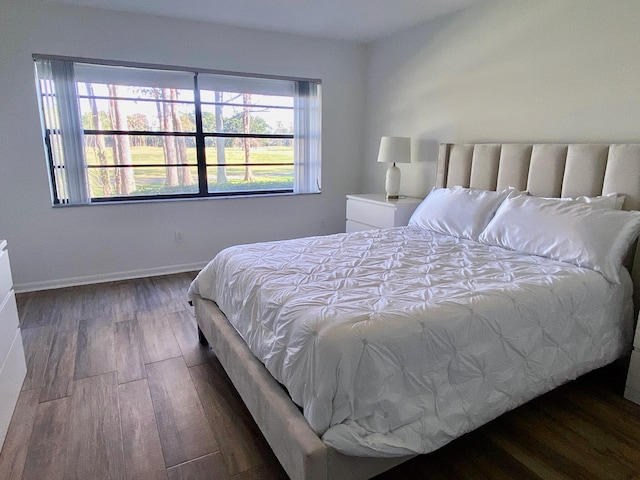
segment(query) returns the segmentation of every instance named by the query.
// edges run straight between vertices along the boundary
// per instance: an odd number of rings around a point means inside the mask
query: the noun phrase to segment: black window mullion
[[[117,135],[140,136],[152,136],[165,137],[169,136],[184,137],[195,137],[195,132],[158,131],[129,130],[106,130],[84,129],[83,131],[85,135]]]
[[[154,131],[132,130],[111,130],[103,129],[99,130],[91,129],[84,129],[84,134],[89,135],[118,135],[141,136],[165,136],[188,137],[193,137],[197,135],[197,121],[196,123],[196,131],[181,132],[175,131]],[[238,138],[273,139],[295,139],[294,134],[266,134],[252,133],[230,132],[202,132],[203,137]],[[51,131],[51,133],[59,133],[59,131]]]
[[[206,137],[234,138],[264,139],[294,139],[294,134],[266,134],[250,133],[228,132],[208,132],[203,134]]]
[[[195,112],[196,134],[197,171],[198,171],[199,194],[205,197],[208,193],[208,187],[207,170],[205,148],[205,137],[203,131],[202,109],[201,108],[200,93],[198,83],[198,74],[194,73],[194,94]]]
[[[116,164],[112,165],[92,164],[86,165],[86,168],[90,169],[94,169],[127,168],[157,168],[180,167],[192,167],[193,164],[178,163],[174,164],[169,164],[163,163],[165,164]]]

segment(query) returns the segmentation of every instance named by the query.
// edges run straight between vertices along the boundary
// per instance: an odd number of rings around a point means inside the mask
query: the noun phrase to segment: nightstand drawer
[[[6,298],[4,303],[0,304],[0,368],[8,353],[14,338],[18,329],[18,319],[16,303],[14,295],[12,291]]]
[[[377,228],[390,228],[402,226],[406,226],[413,212],[423,199],[412,197],[404,197],[394,200],[386,199],[385,194],[362,194],[360,195],[347,195],[346,214],[347,222],[354,222],[355,224],[347,225],[347,229],[356,228],[363,231],[367,225],[370,229]],[[361,224],[359,228],[356,224]]]
[[[370,225],[351,220],[347,220],[346,223],[346,233],[351,233],[351,232],[371,230],[377,228],[377,227]]]
[[[381,228],[390,227],[394,226],[395,209],[391,206],[376,204],[350,199],[348,199],[346,212],[347,220],[355,221],[359,223]]]

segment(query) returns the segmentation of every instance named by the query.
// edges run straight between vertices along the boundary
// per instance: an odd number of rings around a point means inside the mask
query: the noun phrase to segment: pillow
[[[619,195],[616,193],[612,193],[595,197],[591,197],[583,196],[575,198],[575,201],[579,203],[586,203],[590,204],[594,207],[604,208],[608,209],[621,210],[623,206],[626,197],[623,195]]]
[[[575,197],[549,198],[549,200],[553,200],[566,202],[585,203],[592,205],[593,207],[609,209],[621,210],[625,199],[625,195],[619,195],[616,193],[610,193],[610,194],[593,197],[583,196]]]
[[[481,242],[529,254],[541,256],[592,269],[599,272],[611,282],[620,283],[619,272],[624,256],[640,231],[640,212],[611,210],[594,207],[588,204],[569,202],[559,202],[553,199],[520,196],[506,198],[479,238]]]
[[[436,232],[467,239],[476,240],[503,201],[510,193],[518,191],[511,189],[507,189],[499,191],[490,191],[457,187],[451,188],[434,188],[430,193],[415,210],[409,221],[409,225],[418,226]]]

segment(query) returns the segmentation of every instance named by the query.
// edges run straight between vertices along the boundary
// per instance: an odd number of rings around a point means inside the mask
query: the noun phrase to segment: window
[[[276,78],[188,70],[184,69],[112,65],[58,58],[34,56],[53,203],[59,205],[171,198],[189,198],[255,194],[294,193],[317,193],[320,189],[320,85],[318,81]]]

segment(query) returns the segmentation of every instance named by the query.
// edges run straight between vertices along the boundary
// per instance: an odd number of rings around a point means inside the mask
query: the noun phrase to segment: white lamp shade
[[[411,145],[409,137],[393,137],[385,136],[381,138],[378,157],[377,161],[387,163],[411,163]]]

